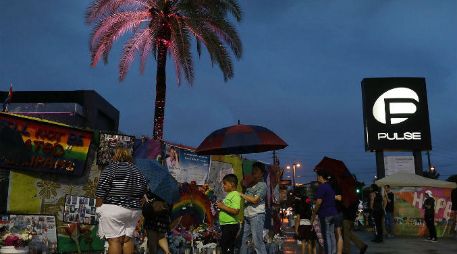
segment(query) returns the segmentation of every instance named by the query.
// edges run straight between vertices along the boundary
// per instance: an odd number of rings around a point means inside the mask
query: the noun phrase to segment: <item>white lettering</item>
[[[423,201],[424,196],[423,198],[423,193],[414,192],[414,196],[412,204],[415,207],[419,207],[417,208],[422,209],[423,202],[424,200]]]
[[[450,217],[451,212],[452,202],[447,202],[446,208],[445,208],[444,212],[443,217],[448,220]]]
[[[421,132],[406,132],[402,134],[400,134],[396,132],[392,133],[378,133],[377,135],[379,140],[385,139],[393,141],[394,140],[421,140]]]
[[[378,140],[379,140],[383,139],[387,137],[387,134],[385,133],[378,133]]]

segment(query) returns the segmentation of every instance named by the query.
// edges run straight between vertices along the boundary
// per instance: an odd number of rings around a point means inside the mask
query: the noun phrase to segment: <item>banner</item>
[[[190,183],[193,181],[195,181],[197,185],[204,185],[208,176],[210,164],[210,156],[206,156],[198,155],[190,150],[182,149],[172,145],[166,143],[165,148],[165,159],[166,165],[169,171],[174,178],[180,183]]]
[[[85,168],[88,150],[91,143],[93,133],[89,131],[78,129],[63,125],[4,113],[0,113],[0,168],[16,169],[78,176],[82,175]]]
[[[395,195],[394,212],[395,234],[401,235],[424,236],[427,234],[427,229],[424,220],[424,211],[423,204],[425,200],[425,190],[431,190],[435,201],[435,221],[438,237],[449,236],[452,223],[450,215],[452,202],[451,201],[451,189],[443,188],[417,187],[405,187],[392,189]]]
[[[118,134],[116,133],[107,133],[101,132],[99,140],[99,146],[97,154],[97,164],[105,166],[113,162],[113,158],[115,151],[117,147],[123,147],[129,149],[133,158],[133,149],[135,140],[134,136]]]

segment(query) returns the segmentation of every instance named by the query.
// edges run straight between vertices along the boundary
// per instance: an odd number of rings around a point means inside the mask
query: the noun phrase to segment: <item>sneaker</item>
[[[423,239],[426,241],[431,241],[433,239],[430,237],[425,238],[427,239]]]
[[[431,242],[438,242],[436,238],[432,238],[434,239],[431,239]]]

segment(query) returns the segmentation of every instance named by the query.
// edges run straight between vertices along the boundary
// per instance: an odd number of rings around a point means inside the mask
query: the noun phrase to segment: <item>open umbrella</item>
[[[206,137],[196,150],[196,153],[200,155],[218,155],[237,154],[258,153],[262,152],[282,149],[287,147],[287,143],[269,129],[261,126],[237,124],[232,126],[216,130]]]
[[[141,159],[137,159],[136,164],[137,168],[143,173],[147,180],[150,191],[171,205],[179,199],[179,187],[178,183],[164,166],[160,165],[157,161],[153,160]]]
[[[338,160],[331,158],[325,156],[315,167],[315,172],[323,172],[331,176],[335,179],[338,187],[341,191],[342,197],[343,197],[342,202],[345,207],[349,207],[352,204],[358,199],[356,193],[356,182],[353,176],[350,172],[346,166],[343,161]]]

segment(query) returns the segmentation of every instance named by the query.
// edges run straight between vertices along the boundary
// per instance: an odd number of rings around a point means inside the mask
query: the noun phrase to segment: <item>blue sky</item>
[[[195,80],[192,88],[185,83],[177,87],[172,66],[167,70],[168,82],[165,128],[165,139],[196,147],[212,130],[234,124],[239,120],[243,123],[267,126],[289,142],[289,147],[278,152],[282,164],[299,161],[304,165],[297,173],[301,182],[313,179],[312,167],[325,155],[345,161],[351,171],[363,180],[370,183],[376,171],[374,154],[364,152],[362,108],[360,81],[366,77],[418,76],[426,78],[428,94],[433,150],[431,154],[432,162],[444,177],[457,173],[457,99],[457,1],[401,0],[347,0],[341,1],[319,0],[240,0],[244,13],[243,21],[237,25],[243,44],[244,54],[240,61],[235,62],[235,78],[224,83],[220,70],[212,67],[206,54],[195,60]],[[91,1],[27,0],[2,0],[0,6],[0,89],[7,90],[11,80],[15,90],[65,90],[94,89],[121,111],[120,130],[126,133],[151,136],[152,128],[155,75],[155,64],[151,58],[144,75],[140,75],[137,62],[130,70],[125,81],[118,82],[118,65],[123,39],[112,48],[109,64],[91,68],[88,45],[90,29],[84,22],[84,12]],[[247,157],[271,162],[271,152]]]

